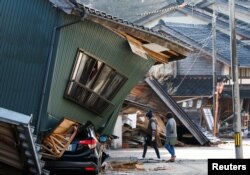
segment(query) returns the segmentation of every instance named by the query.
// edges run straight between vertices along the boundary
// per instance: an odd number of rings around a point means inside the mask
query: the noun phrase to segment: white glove
[[[151,140],[151,141],[155,141],[155,137],[153,136]]]

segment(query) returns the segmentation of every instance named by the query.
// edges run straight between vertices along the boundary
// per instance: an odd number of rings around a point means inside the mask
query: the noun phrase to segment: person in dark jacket
[[[176,122],[174,118],[172,113],[168,113],[166,116],[167,120],[166,129],[166,138],[165,147],[171,155],[171,158],[169,160],[170,162],[174,162],[176,157],[175,152],[174,144],[175,145],[177,141],[177,133]]]
[[[146,135],[145,140],[143,152],[142,158],[144,159],[146,155],[147,151],[147,146],[152,146],[154,149],[156,153],[158,159],[160,159],[160,155],[157,145],[156,141],[157,139],[157,120],[153,115],[152,111],[150,110],[146,113],[146,117],[147,116],[149,120],[149,126],[148,124],[149,133],[151,133]]]

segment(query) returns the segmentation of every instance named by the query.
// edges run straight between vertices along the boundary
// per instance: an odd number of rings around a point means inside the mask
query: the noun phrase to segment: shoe
[[[138,157],[138,160],[144,160],[146,158],[144,157]]]
[[[171,156],[171,158],[167,161],[171,162],[175,162],[175,160],[176,156]]]

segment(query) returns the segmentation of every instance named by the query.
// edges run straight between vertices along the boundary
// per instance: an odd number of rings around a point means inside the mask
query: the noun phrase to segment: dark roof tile
[[[172,30],[177,32],[181,35],[185,37],[183,40],[188,43],[190,42],[187,39],[187,38],[191,40],[202,47],[199,48],[201,48],[211,53],[212,53],[212,32],[211,25],[192,24],[166,23],[164,25]],[[217,31],[216,36],[217,55],[218,55],[229,63],[231,62],[230,51],[230,36],[227,35],[219,31]],[[238,62],[241,67],[250,67],[250,57],[248,56],[250,53],[250,47],[242,42],[241,41],[237,41],[237,50]]]
[[[175,78],[171,78],[164,82],[163,86],[164,90],[168,92],[170,95],[175,96],[210,96],[212,95],[213,81],[213,77],[211,76],[178,76]]]

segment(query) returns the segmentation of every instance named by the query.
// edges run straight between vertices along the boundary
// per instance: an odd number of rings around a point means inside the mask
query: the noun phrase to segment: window
[[[239,68],[239,77],[242,78],[250,78],[250,69],[248,68]]]
[[[239,73],[239,78],[244,79],[249,79],[250,77],[250,69],[248,68],[239,68],[238,72],[239,71],[238,75]],[[232,78],[232,71],[231,73],[232,69],[230,68],[229,74]]]
[[[74,67],[72,73],[71,78],[69,82],[66,90],[65,97],[66,98],[82,106],[87,108],[93,112],[100,114],[109,107],[113,105],[111,101],[115,96],[127,79],[112,68],[101,61],[94,58],[85,52],[78,50]]]

